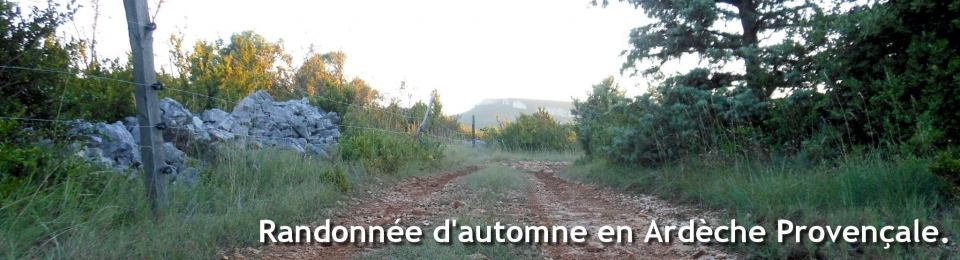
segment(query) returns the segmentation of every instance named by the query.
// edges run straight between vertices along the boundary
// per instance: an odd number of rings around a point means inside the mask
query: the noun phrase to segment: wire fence
[[[339,101],[318,95],[310,95],[300,88],[292,88],[291,91],[299,93],[303,97],[311,97],[336,103],[363,110],[367,110],[390,116],[381,123],[393,126],[409,124],[408,122],[420,123],[420,119],[412,115],[405,115],[373,105],[361,105]],[[75,76],[79,78],[88,78],[126,84],[133,86],[152,86],[152,84],[139,84],[132,81],[89,74],[77,71],[62,70],[16,66],[0,65],[0,70],[16,70],[40,72]],[[443,124],[428,124],[424,129],[424,135],[451,144],[459,145],[468,144],[471,139],[462,131],[454,130]],[[363,131],[377,131],[386,133],[408,135],[417,135],[416,131],[402,131],[396,127],[385,127],[381,126],[340,124],[344,131],[351,129]],[[81,119],[66,120],[60,119],[48,119],[21,117],[6,115],[0,115],[0,119],[50,123],[71,124],[85,122]],[[237,105],[239,102],[219,98],[204,94],[169,86],[163,86],[163,90],[169,90],[199,98],[214,100],[228,104]],[[237,133],[230,133],[236,136],[263,139],[286,139],[284,138],[274,138],[263,136],[253,136]],[[171,127],[168,129],[181,130],[195,130],[184,128]],[[142,127],[155,127],[153,126],[138,126]]]

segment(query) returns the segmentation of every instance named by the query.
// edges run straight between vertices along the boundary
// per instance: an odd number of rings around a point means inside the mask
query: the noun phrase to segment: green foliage
[[[412,161],[421,161],[433,165],[443,158],[443,146],[438,142],[427,139],[417,140],[410,135],[372,130],[354,131],[341,139],[340,146],[340,153],[343,159],[350,161],[358,161],[368,170],[375,173],[396,173]]]
[[[331,169],[324,170],[321,174],[322,178],[326,181],[334,184],[338,188],[340,192],[345,192],[349,190],[349,184],[347,180],[346,176],[343,172],[342,168],[338,166]]]
[[[44,69],[60,70],[69,66],[74,55],[72,46],[64,44],[54,36],[59,26],[71,20],[75,10],[72,2],[68,3],[66,12],[59,12],[61,4],[51,0],[47,2],[48,7],[44,9],[34,9],[28,13],[24,13],[16,2],[0,0],[0,65],[22,67],[41,70],[23,70],[6,68],[0,69],[0,115],[10,115],[25,111],[24,116],[42,118],[53,118],[57,116],[57,110],[50,108],[57,108],[60,103],[59,96],[64,91],[61,87],[70,76],[42,71]]]
[[[281,93],[282,86],[283,67],[276,66],[277,63],[285,62],[289,63],[290,57],[283,53],[282,42],[271,43],[263,36],[252,31],[245,31],[231,36],[228,43],[220,52],[223,69],[223,84],[231,87],[224,89],[229,92],[222,95],[229,100],[238,100],[245,96],[258,90],[265,90],[275,96]]]
[[[441,102],[438,94],[434,99],[434,106],[425,129],[426,134],[417,140],[417,132],[428,106],[422,102],[418,102],[411,107],[400,107],[398,99],[394,99],[384,108],[371,103],[364,107],[356,106],[348,108],[347,113],[343,115],[342,123],[345,127],[343,135],[340,139],[340,157],[349,161],[358,161],[370,171],[377,173],[394,173],[415,161],[428,166],[436,166],[444,157],[445,145],[435,137],[446,138],[461,137],[456,134],[447,133],[451,128],[460,129],[460,125],[456,118],[452,118],[443,114]]]
[[[257,90],[265,90],[278,99],[308,98],[312,103],[327,111],[333,111],[344,115],[351,107],[369,105],[379,98],[379,93],[361,79],[356,77],[351,80],[347,80],[343,70],[347,55],[341,52],[318,53],[312,46],[299,66],[294,66],[291,56],[285,52],[283,41],[271,42],[261,35],[253,31],[245,31],[231,36],[228,41],[218,40],[213,41],[201,40],[197,41],[191,50],[184,49],[183,36],[174,34],[170,37],[171,59],[175,71],[171,74],[165,72],[158,76],[165,83],[200,95],[183,92],[170,93],[166,94],[179,100],[188,108],[193,111],[215,108],[230,111],[234,104],[229,102],[237,101]]]
[[[937,153],[929,167],[932,173],[943,178],[946,182],[950,184],[948,194],[955,197],[960,196],[960,159],[955,158],[953,154],[942,150],[941,152]]]
[[[43,167],[49,163],[52,156],[51,152],[38,146],[31,145],[31,143],[37,141],[37,136],[33,133],[21,131],[18,126],[18,122],[14,120],[0,120],[0,198],[6,197],[15,192],[26,183],[31,181],[40,174]]]
[[[66,115],[70,118],[82,118],[92,121],[101,121],[114,122],[129,116],[135,115],[136,109],[134,97],[134,85],[127,83],[133,81],[133,69],[130,62],[123,63],[118,59],[111,60],[105,59],[98,62],[92,62],[79,71],[88,76],[81,78],[68,78],[60,98],[62,104],[58,104],[58,108],[62,109],[62,115]]]
[[[600,84],[594,85],[586,100],[573,100],[574,108],[571,112],[575,117],[575,123],[572,129],[576,132],[577,140],[584,151],[586,156],[592,157],[598,154],[600,148],[609,146],[611,141],[609,131],[613,126],[624,125],[629,119],[622,109],[613,110],[613,106],[621,106],[629,101],[624,95],[624,91],[616,85],[612,76],[603,80]]]
[[[608,163],[600,160],[577,164],[558,172],[558,176],[596,183],[627,192],[655,195],[669,200],[707,207],[722,207],[726,218],[736,219],[738,224],[763,226],[767,230],[774,230],[777,219],[786,219],[798,223],[828,223],[832,225],[869,226],[906,225],[918,218],[923,225],[936,225],[942,234],[957,234],[960,229],[955,217],[960,208],[937,193],[943,182],[927,168],[931,161],[925,159],[907,158],[884,159],[878,154],[852,153],[836,164],[806,164],[793,160],[752,160],[720,161],[688,158],[677,164],[652,169],[632,167]],[[730,246],[750,258],[767,259],[788,259],[799,250],[803,254],[821,254],[828,259],[942,259],[955,253],[949,248],[911,243],[905,243],[883,250],[883,243],[815,243],[805,240],[800,248],[791,243],[740,243]]]
[[[193,111],[199,111],[202,109],[223,108],[225,110],[230,105],[218,101],[223,84],[223,58],[218,54],[218,50],[222,47],[222,41],[208,42],[200,39],[194,46],[194,52],[190,54],[180,54],[174,56],[186,56],[190,65],[189,69],[188,84],[180,86],[189,91],[197,93],[205,94],[205,100],[201,100],[202,104],[195,101],[197,97],[182,100],[183,104]]]
[[[312,103],[326,110],[346,114],[352,105],[363,106],[370,105],[380,94],[359,77],[346,82],[343,71],[347,55],[341,52],[331,52],[323,54],[316,53],[311,46],[311,50],[307,55],[303,63],[295,72],[293,77],[295,92],[309,96]]]
[[[343,159],[350,161],[358,161],[370,171],[378,173],[394,173],[415,161],[434,167],[444,156],[445,145],[434,137],[447,138],[460,135],[447,133],[451,128],[460,129],[460,125],[456,118],[452,118],[442,113],[439,95],[434,97],[435,104],[425,129],[426,134],[417,141],[416,134],[428,105],[420,101],[408,108],[400,107],[398,99],[394,99],[386,107],[381,107],[371,104],[366,107],[355,107],[348,109],[342,120],[346,127],[343,135],[340,140],[340,154]]]
[[[818,58],[828,89],[831,124],[845,124],[845,134],[851,142],[874,144],[896,144],[912,142],[928,153],[933,150],[922,146],[956,145],[960,135],[960,76],[960,43],[953,36],[960,32],[960,25],[955,18],[960,16],[960,1],[938,1],[915,0],[911,1],[893,1],[860,6],[837,18],[823,29],[840,36],[830,51],[822,53]]]
[[[571,126],[558,123],[546,110],[538,109],[538,111],[530,115],[522,113],[516,117],[516,122],[506,122],[500,127],[495,127],[487,128],[484,132],[484,137],[488,143],[492,143],[500,145],[503,149],[514,150],[539,151],[567,151],[576,148],[576,138]]]
[[[604,80],[574,111],[579,124],[575,129],[582,147],[590,157],[600,155],[614,162],[654,165],[691,155],[722,154],[798,155],[810,161],[835,160],[857,149],[885,149],[898,154],[930,155],[938,149],[957,145],[960,135],[960,76],[960,42],[951,38],[960,27],[955,17],[960,16],[960,1],[881,1],[841,8],[840,2],[813,4],[808,1],[759,1],[751,6],[735,1],[683,1],[629,0],[658,21],[633,30],[624,69],[641,69],[645,75],[660,76],[658,64],[694,53],[710,65],[676,76],[656,79],[648,94],[626,101],[612,87],[612,79]],[[739,20],[743,32],[729,33],[714,27],[719,22]],[[777,40],[761,40],[755,36],[765,31],[780,31],[787,37]],[[721,67],[738,60],[745,61],[745,73],[731,72]],[[636,68],[640,62],[653,61],[654,67]],[[822,9],[836,4],[832,10]],[[780,91],[784,96],[772,95]]]
[[[599,85],[594,85],[594,90],[584,102],[576,101],[573,113],[578,116],[577,134],[585,151],[594,157],[598,156],[622,163],[637,163],[650,166],[676,159],[687,154],[695,154],[714,151],[726,144],[733,145],[720,152],[742,154],[749,153],[750,147],[740,147],[758,137],[753,122],[766,116],[766,103],[758,101],[752,90],[740,88],[729,88],[730,74],[712,73],[705,69],[696,69],[687,74],[669,78],[650,93],[639,96],[632,100],[625,100],[609,78]]]
[[[798,153],[802,148],[802,141],[816,134],[821,130],[821,126],[827,122],[821,122],[821,116],[825,110],[825,95],[816,91],[808,90],[799,90],[795,91],[785,98],[772,100],[769,112],[770,116],[763,122],[764,132],[767,134],[764,141],[776,149],[784,151],[788,153]]]
[[[819,6],[812,1],[778,0],[758,0],[746,2],[731,0],[706,1],[700,0],[621,0],[644,12],[653,22],[633,29],[630,33],[630,48],[624,51],[626,58],[621,71],[630,70],[647,75],[656,75],[664,63],[692,54],[718,68],[723,65],[739,61],[744,63],[744,73],[731,74],[738,80],[742,80],[757,98],[765,101],[779,88],[802,87],[808,78],[802,77],[810,68],[804,64],[813,48],[807,48],[793,41],[794,36],[801,36],[812,28],[811,20],[822,15]],[[780,42],[761,37],[773,33],[786,33]],[[725,29],[732,25],[740,25],[734,30]],[[607,6],[608,1],[604,0],[602,5]]]
[[[528,183],[527,174],[515,169],[500,165],[495,165],[478,171],[457,180],[462,187],[477,195],[480,200],[479,203],[491,206],[495,205],[499,199],[504,199],[504,194],[513,191],[521,191],[527,188]]]
[[[304,158],[291,151],[223,148],[207,170],[203,172],[202,181],[190,189],[173,184],[169,188],[169,204],[159,218],[151,217],[143,183],[139,180],[91,166],[75,157],[59,157],[42,165],[34,177],[14,186],[0,198],[0,256],[12,259],[138,259],[156,257],[177,259],[203,257],[220,257],[222,248],[254,246],[257,238],[249,233],[250,225],[262,219],[270,219],[280,223],[306,223],[320,217],[333,217],[328,209],[335,209],[335,201],[345,199],[346,190],[369,189],[359,184],[375,182],[373,176],[346,162]],[[390,176],[379,176],[377,180],[389,183],[398,179]],[[427,173],[417,168],[417,172],[403,172],[404,176]]]

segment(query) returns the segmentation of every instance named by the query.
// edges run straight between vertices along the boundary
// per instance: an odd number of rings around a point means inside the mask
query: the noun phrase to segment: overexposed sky
[[[429,90],[438,89],[447,114],[464,112],[485,98],[528,98],[562,100],[585,96],[590,86],[613,74],[632,95],[645,92],[645,79],[622,77],[618,72],[624,59],[618,55],[627,47],[629,30],[647,22],[643,13],[625,4],[613,3],[608,8],[590,7],[589,0],[439,1],[383,1],[375,0],[338,1],[166,0],[156,16],[155,49],[158,68],[169,63],[169,36],[180,29],[185,35],[188,48],[198,39],[228,39],[231,34],[251,29],[273,41],[283,39],[287,52],[293,56],[296,66],[311,44],[315,44],[320,52],[339,50],[347,54],[345,72],[349,77],[358,76],[383,93],[394,95],[402,80],[414,88],[413,99],[427,99]],[[101,1],[97,50],[101,57],[124,57],[130,49],[122,0]],[[93,15],[91,0],[77,0],[84,6],[73,23],[68,23],[62,32],[90,36]],[[152,14],[158,0],[149,0]],[[38,0],[24,0],[23,4],[30,4]]]

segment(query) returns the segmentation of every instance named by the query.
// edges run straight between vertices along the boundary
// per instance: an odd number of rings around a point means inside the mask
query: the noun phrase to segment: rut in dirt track
[[[564,244],[543,245],[544,257],[551,259],[732,259],[736,258],[716,248],[697,244],[687,245],[679,243],[662,244],[658,243],[642,243],[643,237],[652,220],[657,220],[658,224],[680,225],[678,216],[709,219],[712,214],[694,209],[676,206],[652,196],[631,196],[578,183],[557,177],[553,174],[567,165],[566,163],[532,162],[516,162],[510,166],[535,176],[535,180],[528,190],[530,204],[537,216],[534,221],[535,225],[572,227],[577,226],[586,227],[590,236],[587,243],[570,245]],[[634,231],[632,244],[600,244],[595,237],[600,227],[605,225],[614,226],[631,226]]]
[[[720,248],[708,245],[672,243],[665,244],[655,243],[646,244],[641,241],[652,220],[656,220],[660,226],[669,225],[680,226],[691,218],[713,220],[717,214],[698,209],[675,205],[653,196],[637,195],[627,195],[559,178],[553,175],[570,163],[544,162],[534,161],[530,162],[514,162],[506,165],[527,174],[527,189],[505,197],[526,199],[512,199],[493,205],[470,204],[469,197],[477,195],[463,189],[457,179],[478,171],[480,167],[435,176],[415,178],[402,181],[392,187],[371,194],[365,199],[351,198],[344,206],[348,205],[347,210],[333,216],[331,225],[358,226],[390,226],[398,219],[402,219],[401,226],[418,225],[425,230],[441,219],[464,214],[493,214],[504,220],[518,225],[561,226],[567,227],[580,226],[587,228],[590,236],[584,244],[539,244],[532,246],[533,257],[549,259],[737,259],[741,257],[726,253]],[[266,259],[339,259],[362,258],[369,252],[380,250],[386,245],[376,244],[305,244],[301,245],[273,245],[263,246],[258,249],[236,250],[243,255]],[[633,227],[634,244],[600,244],[595,237],[599,228],[604,225]]]
[[[387,190],[375,194],[366,200],[351,198],[346,212],[338,213],[333,216],[331,225],[356,226],[388,226],[398,219],[406,221],[427,218],[439,214],[446,205],[439,205],[435,200],[435,196],[431,196],[449,185],[451,181],[478,171],[481,167],[472,168],[430,177],[417,177],[402,181]],[[350,259],[360,247],[372,247],[376,248],[382,246],[378,244],[328,244],[278,245],[263,246],[258,249],[248,249],[244,254],[257,256],[263,259]],[[421,223],[401,223],[402,226],[421,224]],[[311,225],[316,226],[317,222]]]

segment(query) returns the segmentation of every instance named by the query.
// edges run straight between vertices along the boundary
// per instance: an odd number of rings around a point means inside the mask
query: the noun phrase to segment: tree
[[[307,56],[302,64],[297,70],[294,77],[295,87],[299,92],[303,92],[305,95],[312,96],[320,94],[320,89],[327,85],[332,85],[334,81],[334,77],[327,70],[325,61],[321,55],[315,53],[312,46]]]
[[[716,73],[720,76],[742,81],[762,100],[766,100],[779,88],[806,86],[794,75],[801,75],[809,60],[808,53],[815,49],[814,45],[806,46],[795,38],[809,28],[809,21],[820,15],[820,8],[810,0],[620,0],[640,9],[656,22],[633,29],[630,34],[630,49],[624,51],[626,58],[621,71],[631,70],[647,75],[656,74],[667,61],[679,59],[686,54],[694,54],[716,66],[715,69],[734,61],[744,61],[745,73]],[[783,42],[761,42],[760,35],[785,32]],[[739,23],[739,30],[724,29],[725,24]],[[654,62],[652,66],[645,68],[637,68],[643,62]],[[608,6],[608,0],[603,0],[603,6]]]
[[[282,42],[273,43],[266,40],[263,36],[251,31],[245,31],[241,33],[232,35],[229,44],[221,50],[223,70],[223,84],[228,87],[229,96],[237,100],[259,89],[263,89],[274,95],[280,94],[282,87],[277,84],[280,78],[280,74],[276,66],[277,62],[289,60],[289,55],[284,54]]]
[[[189,76],[190,82],[206,96],[206,101],[203,107],[205,109],[211,109],[217,107],[226,109],[227,104],[220,103],[217,99],[222,99],[221,94],[221,86],[223,83],[223,75],[224,71],[223,64],[223,57],[219,55],[218,51],[222,45],[222,41],[210,42],[200,40],[195,44],[193,53],[188,58],[189,66]]]
[[[352,90],[353,88],[355,93],[354,96],[353,103],[363,106],[371,104],[376,100],[380,98],[380,94],[374,89],[365,81],[358,77],[354,77],[348,84]]]
[[[559,123],[543,108],[539,108],[538,111],[531,114],[521,114],[517,116],[515,122],[505,122],[502,127],[494,127],[484,130],[484,134],[487,141],[499,144],[504,148],[517,150],[538,151],[562,151],[574,149],[576,145],[575,135],[569,125],[563,125]]]
[[[71,65],[71,51],[77,51],[67,46],[62,46],[60,41],[54,37],[57,27],[72,19],[75,10],[72,2],[68,3],[66,12],[59,12],[60,4],[52,0],[48,1],[46,9],[34,9],[25,15],[16,2],[0,0],[0,65],[5,66],[61,70]],[[0,112],[4,115],[16,115],[24,113],[20,116],[30,117],[51,118],[57,115],[57,111],[50,109],[58,99],[52,98],[63,91],[60,87],[70,75],[60,75],[43,71],[0,68]]]
[[[169,51],[171,62],[173,69],[172,73],[176,73],[172,78],[173,84],[176,84],[176,88],[197,92],[195,89],[191,88],[191,84],[189,84],[189,78],[188,73],[190,69],[189,60],[190,54],[185,51],[183,44],[184,38],[182,30],[179,35],[175,33],[170,35],[169,44],[171,48]],[[180,96],[178,100],[187,104],[188,108],[195,111],[203,107],[195,106],[190,106],[188,100],[193,100],[197,98],[189,93],[183,92],[179,92]]]
[[[336,51],[327,53],[322,56],[325,63],[329,65],[331,68],[338,87],[342,88],[345,83],[344,78],[344,68],[346,56],[343,52]]]
[[[960,57],[960,41],[955,37],[960,31],[960,1],[905,0],[901,1],[878,1],[871,4],[856,6],[830,24],[823,26],[822,30],[837,36],[829,51],[822,52],[818,58],[829,95],[831,113],[829,117],[835,124],[844,126],[846,138],[856,143],[881,144],[911,143],[929,148],[933,146],[956,145],[960,138]]]
[[[606,78],[599,84],[593,85],[592,90],[586,100],[575,99],[573,102],[574,108],[570,112],[575,116],[573,129],[577,134],[577,139],[585,153],[589,157],[594,156],[599,148],[609,145],[609,140],[606,128],[613,125],[621,125],[625,122],[616,123],[617,120],[612,116],[611,110],[615,105],[627,103],[630,100],[625,97],[625,92],[614,82],[614,78],[611,76]]]
[[[312,46],[301,66],[294,71],[293,78],[295,91],[308,97],[316,105],[326,110],[344,114],[352,106],[365,106],[371,104],[379,97],[379,93],[357,76],[348,82],[344,80],[345,76],[343,70],[346,59],[346,55],[341,52],[331,52],[323,54],[317,54]]]

